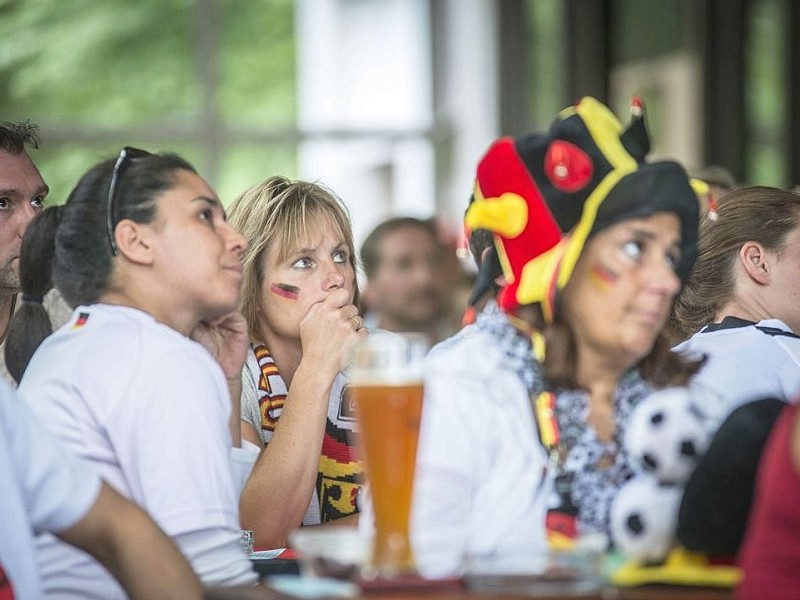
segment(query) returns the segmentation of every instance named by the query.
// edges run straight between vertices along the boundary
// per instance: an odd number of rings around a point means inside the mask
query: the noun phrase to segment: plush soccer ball
[[[707,449],[711,435],[709,431],[708,416],[691,397],[688,388],[675,388],[662,389],[652,394],[633,410],[625,435],[624,444],[634,462],[653,475],[660,483],[678,485],[684,484],[696,466],[698,460]]]
[[[615,546],[630,559],[636,559],[643,563],[661,562],[674,544],[674,535],[682,490],[674,486],[662,486],[649,474],[640,474],[628,481],[619,491],[611,506],[610,521],[611,536]]]

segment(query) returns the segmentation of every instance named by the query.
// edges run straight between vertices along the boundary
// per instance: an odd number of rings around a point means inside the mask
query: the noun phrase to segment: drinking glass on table
[[[355,408],[359,429],[360,447],[370,488],[375,518],[375,534],[371,565],[377,577],[388,578],[416,574],[409,534],[409,521],[423,392],[422,377],[422,361],[428,349],[427,339],[421,334],[396,333],[380,331],[372,334],[355,349],[350,370],[349,392]]]

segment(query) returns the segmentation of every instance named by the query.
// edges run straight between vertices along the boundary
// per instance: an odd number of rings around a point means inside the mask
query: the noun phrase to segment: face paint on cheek
[[[270,291],[275,294],[284,298],[291,300],[297,300],[299,296],[299,288],[295,286],[289,284],[279,283],[275,283],[270,286]]]
[[[619,277],[619,275],[601,263],[597,263],[590,268],[589,276],[594,286],[602,291],[608,291],[616,282]]]

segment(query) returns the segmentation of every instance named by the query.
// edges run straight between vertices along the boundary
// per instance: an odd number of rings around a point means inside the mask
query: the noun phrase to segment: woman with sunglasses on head
[[[332,192],[315,183],[272,177],[241,194],[230,206],[230,222],[247,238],[241,311],[248,323],[251,344],[243,374],[242,437],[263,449],[241,496],[242,525],[254,531],[257,546],[283,547],[290,532],[299,526],[331,522],[354,524],[362,469],[351,448],[354,417],[344,396],[344,368],[350,349],[367,334],[357,308],[358,300],[354,247],[349,216],[343,204]]]
[[[246,323],[236,311],[242,274],[241,257],[247,242],[229,226],[216,193],[182,158],[125,148],[117,159],[98,164],[83,175],[63,206],[47,208],[30,226],[23,241],[20,269],[23,305],[16,314],[9,333],[9,368],[20,383],[19,389],[50,435],[57,436],[76,454],[92,462],[106,481],[145,509],[177,544],[206,585],[250,584],[257,579],[241,549],[235,483],[237,464],[248,463],[248,456],[238,446],[240,372],[247,343]],[[121,598],[124,592],[97,562],[48,535],[36,540],[40,571],[47,594],[59,598]],[[43,341],[50,328],[40,300],[53,283],[75,310],[69,323]]]

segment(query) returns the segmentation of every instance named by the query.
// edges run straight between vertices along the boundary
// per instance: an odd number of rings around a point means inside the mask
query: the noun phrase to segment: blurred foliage
[[[785,104],[784,74],[786,68],[787,44],[785,35],[784,18],[786,8],[782,0],[756,0],[750,4],[751,16],[746,42],[745,69],[745,104],[749,152],[747,156],[746,177],[748,183],[781,186],[786,185],[788,176],[782,156],[786,154],[787,140],[785,136],[788,108]],[[794,185],[799,182],[787,182]]]
[[[0,89],[0,103],[4,112],[16,116],[45,115],[47,122],[111,127],[151,122],[154,116],[188,120],[198,112],[197,85],[190,44],[189,0],[127,2],[123,0],[107,0],[103,2],[76,0],[65,2],[58,0],[5,0],[0,6],[0,69],[4,84]]]
[[[265,127],[293,127],[296,118],[294,25],[292,0],[276,0],[253,2],[249,0],[228,0],[222,3],[224,14],[224,24],[221,41],[221,83],[218,100],[225,119],[229,122],[239,124],[244,122]]]
[[[45,137],[39,150],[31,151],[31,157],[39,168],[43,177],[50,187],[50,193],[47,200],[47,204],[60,204],[66,201],[68,195],[86,169],[90,166],[110,156],[119,151],[118,145],[97,145],[64,143],[56,145],[48,144]]]
[[[565,3],[560,0],[527,0],[527,12],[529,36],[529,46],[528,55],[531,72],[528,78],[528,95],[530,99],[529,112],[534,126],[538,128],[547,128],[555,114],[569,103],[566,94],[566,81],[567,55],[560,50],[566,47],[566,16]]]
[[[271,145],[241,144],[230,147],[223,157],[223,162],[220,169],[221,179],[217,186],[217,191],[223,203],[227,205],[248,188],[275,174],[285,174],[291,177],[295,177],[295,147],[288,145]]]
[[[648,0],[616,0],[613,5],[613,16],[610,35],[614,42],[611,46],[610,60],[613,65],[650,58],[654,58],[679,51],[686,46],[682,16],[683,7],[680,1]]]
[[[126,0],[0,0],[0,118],[7,120],[29,119],[42,127],[43,149],[32,154],[53,191],[52,201],[62,201],[85,168],[126,144],[180,152],[216,185],[223,185],[228,196],[275,172],[293,176],[297,168],[293,143],[253,144],[243,153],[235,132],[245,132],[256,138],[295,128],[295,60],[293,0],[140,0],[133,2]],[[198,24],[209,1],[214,12],[212,37],[217,47],[201,47]],[[212,119],[219,124],[218,140],[206,139],[204,103],[212,107]],[[219,172],[210,172],[206,161],[211,150],[217,158],[209,164],[219,165]],[[160,132],[158,139],[148,139],[148,132]],[[204,69],[212,74],[204,81],[202,75]],[[175,136],[165,141],[163,130]]]

